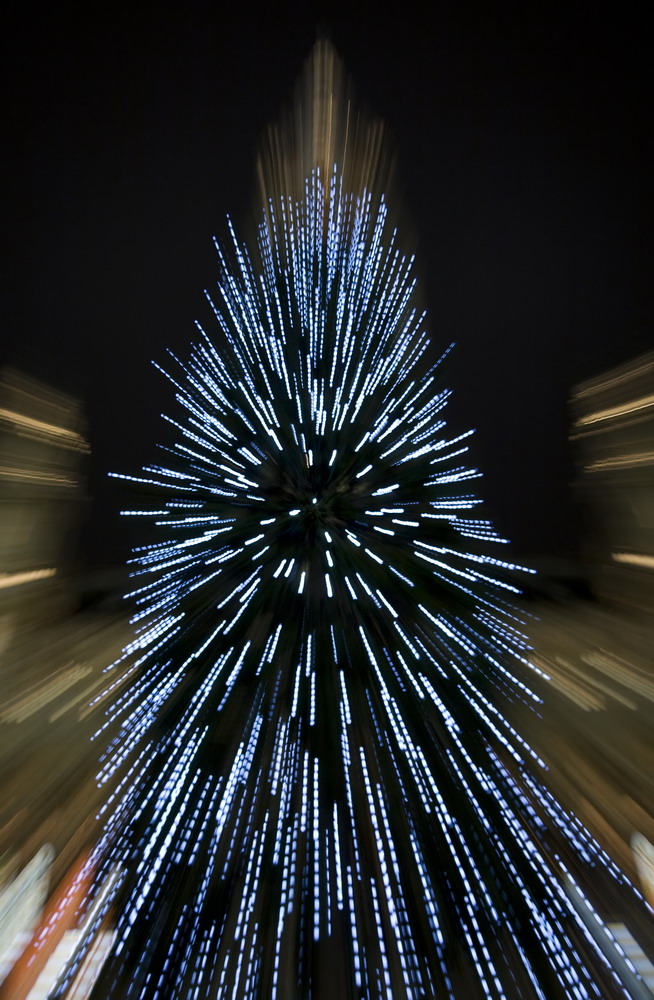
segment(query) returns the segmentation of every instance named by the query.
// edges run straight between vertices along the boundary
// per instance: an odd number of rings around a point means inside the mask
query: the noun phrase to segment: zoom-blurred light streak
[[[627,883],[583,827],[561,808],[539,781],[544,763],[506,719],[502,706],[517,700],[537,712],[528,646],[511,603],[517,566],[488,553],[489,544],[505,542],[474,512],[479,500],[466,489],[481,474],[465,463],[467,433],[448,436],[442,414],[450,393],[441,384],[443,359],[431,366],[412,259],[401,251],[381,192],[352,178],[377,177],[378,129],[370,153],[344,94],[337,62],[328,46],[317,46],[310,69],[313,123],[336,119],[344,139],[297,155],[286,147],[290,181],[272,167],[257,247],[249,251],[231,229],[231,252],[218,245],[218,291],[208,296],[217,323],[214,341],[203,328],[188,361],[170,365],[178,416],[166,418],[178,437],[142,476],[118,476],[139,487],[139,504],[127,514],[150,519],[152,539],[133,556],[136,637],[107,677],[135,658],[137,668],[109,706],[97,739],[119,726],[103,758],[99,781],[112,789],[94,859],[101,881],[120,871],[114,947],[97,989],[122,998],[310,996],[630,997],[572,901],[566,880],[572,868]],[[311,161],[298,191],[297,162]]]

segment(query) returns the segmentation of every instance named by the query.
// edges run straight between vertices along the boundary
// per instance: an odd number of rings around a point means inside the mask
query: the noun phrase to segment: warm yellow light
[[[56,569],[43,569],[13,573],[0,573],[0,589],[6,589],[26,583],[42,579],[50,578],[56,574]]]
[[[580,418],[577,422],[578,425],[582,425],[591,424],[618,416],[626,415],[654,406],[654,393],[646,396],[590,414]]]
[[[654,556],[642,554],[630,553],[613,553],[612,557],[614,561],[650,569],[654,569]]]
[[[40,436],[44,436],[57,439],[62,446],[78,450],[87,451],[89,447],[83,437],[76,432],[61,426],[37,419],[18,412],[0,407],[0,418],[5,420],[24,430]]]
[[[50,485],[69,486],[77,486],[79,481],[54,473],[50,473],[41,471],[0,466],[0,479],[8,479],[17,481],[32,482],[36,482]]]
[[[586,466],[587,471],[598,471],[603,469],[622,468],[633,468],[638,466],[654,464],[654,452],[641,452],[639,453],[629,453],[608,458],[594,462]]]

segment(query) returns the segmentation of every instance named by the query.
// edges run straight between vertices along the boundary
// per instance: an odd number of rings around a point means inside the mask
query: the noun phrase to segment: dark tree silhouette
[[[259,164],[263,213],[256,246],[218,247],[219,285],[208,297],[216,319],[183,363],[174,359],[167,371],[176,399],[172,444],[135,482],[151,537],[134,555],[136,638],[123,656],[134,660],[131,685],[120,687],[107,714],[121,729],[105,756],[101,780],[115,783],[96,857],[101,873],[115,872],[116,945],[95,993],[132,997],[537,997],[543,999],[625,996],[582,914],[593,910],[573,880],[577,864],[620,877],[584,829],[558,806],[539,779],[543,763],[507,720],[505,707],[516,698],[538,707],[529,655],[513,600],[517,567],[495,555],[503,541],[480,515],[472,487],[479,474],[466,463],[468,433],[448,433],[443,416],[449,393],[428,342],[411,260],[401,249],[386,208],[391,171],[380,127],[355,112],[337,60],[328,45],[316,46],[296,108],[267,136]]]

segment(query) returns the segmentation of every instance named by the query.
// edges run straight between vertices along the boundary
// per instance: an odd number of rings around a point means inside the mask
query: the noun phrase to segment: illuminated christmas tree
[[[541,783],[542,762],[510,724],[503,709],[516,698],[538,706],[519,616],[513,607],[515,570],[472,491],[479,474],[466,460],[469,434],[448,431],[443,417],[449,393],[426,334],[413,269],[389,220],[385,187],[390,175],[380,127],[354,112],[334,52],[320,44],[313,53],[296,110],[267,136],[259,166],[263,208],[256,246],[247,248],[231,230],[231,250],[218,246],[219,284],[208,297],[216,317],[184,362],[174,359],[166,369],[176,400],[165,458],[135,479],[145,499],[131,514],[148,518],[153,536],[134,556],[136,638],[123,657],[135,661],[130,685],[119,687],[107,716],[121,731],[105,755],[100,781],[114,783],[96,859],[101,872],[117,872],[116,945],[96,993],[130,997],[485,997],[596,998],[625,995],[574,902],[569,857],[619,877],[586,832],[558,806]]]

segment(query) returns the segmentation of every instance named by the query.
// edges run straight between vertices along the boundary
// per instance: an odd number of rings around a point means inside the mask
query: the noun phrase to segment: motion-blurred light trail
[[[270,132],[258,167],[265,202],[256,247],[247,247],[230,227],[230,249],[218,243],[219,283],[207,296],[215,319],[183,361],[173,358],[165,372],[174,390],[173,442],[141,476],[121,476],[139,488],[139,504],[128,514],[149,520],[149,537],[133,558],[136,637],[122,656],[138,667],[108,702],[99,741],[112,722],[120,728],[104,752],[99,780],[111,789],[94,862],[108,894],[95,911],[97,928],[113,912],[115,941],[97,987],[98,994],[124,998],[289,997],[441,997],[600,998],[633,996],[587,884],[626,881],[609,857],[541,784],[542,761],[510,724],[502,708],[517,699],[537,711],[529,653],[512,600],[514,563],[491,554],[498,538],[470,489],[481,474],[467,463],[467,435],[447,432],[441,360],[432,364],[412,259],[401,250],[382,184],[389,176],[379,127],[355,113],[332,49],[318,45],[308,66],[306,91],[279,128]],[[80,967],[72,962],[61,996]]]

